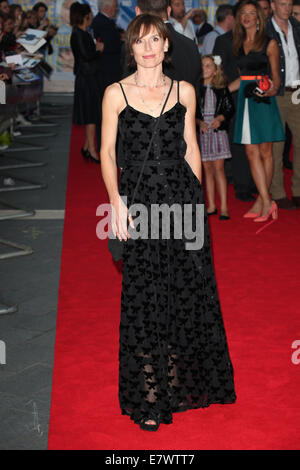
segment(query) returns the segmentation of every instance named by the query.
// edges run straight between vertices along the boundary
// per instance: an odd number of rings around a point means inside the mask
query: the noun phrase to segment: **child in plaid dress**
[[[219,56],[207,55],[202,57],[202,64],[203,84],[200,85],[198,92],[197,123],[199,124],[200,132],[199,140],[200,140],[201,155],[205,174],[207,201],[208,202],[207,213],[209,215],[217,214],[215,195],[215,187],[216,185],[220,198],[220,220],[229,220],[227,200],[227,182],[224,169],[224,160],[231,157],[227,131],[229,121],[234,112],[234,105],[229,91],[226,86],[226,82],[221,65],[221,59]]]

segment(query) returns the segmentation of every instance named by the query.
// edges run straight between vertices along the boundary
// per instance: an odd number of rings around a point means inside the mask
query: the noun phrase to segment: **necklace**
[[[158,83],[154,85],[149,85],[138,83],[137,78],[137,71],[134,76],[134,79],[137,86],[147,88],[145,87],[154,88],[158,88],[158,87],[163,85],[164,86],[166,82],[165,75],[162,75],[162,83]]]
[[[157,109],[161,107],[165,96],[166,96],[166,88],[165,90],[166,80],[164,74],[163,77],[163,84],[164,90],[160,101],[157,106],[156,106],[153,108],[148,105],[145,101],[142,95],[141,91],[141,87],[147,88],[145,87],[153,88],[157,88],[162,85],[159,85],[157,84],[152,87],[148,86],[150,85],[139,84],[137,80],[137,74],[135,74],[134,79],[139,91],[140,97],[142,102],[150,111],[152,116],[154,117],[156,113]]]

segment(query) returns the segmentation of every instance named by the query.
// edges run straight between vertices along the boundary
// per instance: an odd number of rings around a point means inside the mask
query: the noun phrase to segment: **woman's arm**
[[[87,35],[83,36],[81,32],[73,30],[71,37],[71,44],[72,50],[77,50],[80,55],[81,59],[86,62],[94,61],[97,57],[100,57],[101,53],[99,49],[99,43],[97,43],[95,47],[93,40]]]
[[[214,119],[211,123],[210,126],[212,129],[216,129],[220,127],[222,122],[226,120],[228,121],[233,116],[234,112],[234,103],[231,95],[228,88],[226,87],[222,89],[221,93],[222,93],[220,105],[220,112]]]
[[[263,97],[270,96],[275,96],[277,93],[280,87],[280,82],[279,67],[280,69],[279,60],[279,48],[276,40],[272,39],[269,43],[266,52],[269,59],[271,70],[271,77],[272,75],[271,85],[270,89],[264,93]]]
[[[199,179],[200,183],[202,179],[201,170],[201,159],[200,152],[196,136],[196,124],[195,120],[196,106],[196,99],[195,90],[193,86],[187,82],[181,81],[180,84],[180,98],[181,103],[185,106],[187,110],[185,118],[184,137],[187,146],[185,158],[187,162],[190,166],[195,176]]]
[[[237,79],[230,83],[228,87],[228,88],[231,93],[238,90],[240,86],[240,78],[237,78]]]
[[[116,151],[115,151],[118,126],[118,115],[121,110],[123,97],[122,98],[120,87],[116,82],[110,86],[106,88],[102,102],[102,117],[101,140],[101,145],[100,154],[102,175],[107,190],[110,202],[115,213],[116,219],[112,224],[112,229],[115,235],[121,240],[130,237],[127,230],[127,209],[120,196],[118,188],[118,177],[116,159]],[[129,218],[132,228],[133,222],[131,216]]]
[[[235,110],[234,105],[233,99],[230,92],[229,91],[228,87],[223,88],[223,94],[222,99],[220,113],[225,118],[222,120],[230,120],[233,115]]]

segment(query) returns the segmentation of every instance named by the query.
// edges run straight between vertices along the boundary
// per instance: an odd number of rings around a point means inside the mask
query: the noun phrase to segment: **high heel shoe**
[[[158,414],[153,414],[153,416],[152,413],[147,417],[143,418],[139,424],[141,429],[144,430],[154,432],[158,430],[160,423],[160,415]],[[147,420],[148,422],[150,420],[155,421],[155,424],[146,424]]]
[[[88,153],[89,153],[88,149],[81,148],[81,153],[84,159],[87,160],[89,157]]]
[[[88,158],[95,163],[100,164],[100,159],[95,159],[91,154],[88,149],[87,151],[87,158]]]
[[[88,161],[89,159],[98,164],[100,164],[100,158],[99,160],[94,158],[91,154],[89,150],[87,149],[81,148],[81,153],[85,160]]]
[[[216,215],[218,211],[217,208],[215,210],[211,212],[207,212],[207,216]]]
[[[273,220],[278,220],[278,208],[276,203],[274,202],[276,201],[272,201],[271,207],[270,207],[269,211],[266,216],[262,216],[254,219],[254,222],[266,222],[271,215]]]
[[[257,213],[254,213],[249,211],[242,216],[245,218],[251,218],[251,219],[253,218],[254,219],[261,216],[261,212]]]

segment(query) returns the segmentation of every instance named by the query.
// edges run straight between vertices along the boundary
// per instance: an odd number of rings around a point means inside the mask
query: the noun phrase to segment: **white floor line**
[[[65,210],[37,210],[34,212],[36,212],[34,216],[30,216],[22,218],[22,220],[34,219],[37,220],[47,220],[60,219],[64,219],[65,215]],[[0,216],[2,216],[10,214],[18,214],[22,211],[16,210],[0,210]]]

